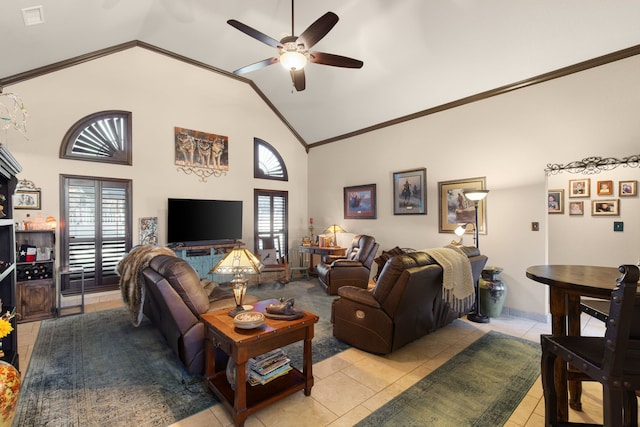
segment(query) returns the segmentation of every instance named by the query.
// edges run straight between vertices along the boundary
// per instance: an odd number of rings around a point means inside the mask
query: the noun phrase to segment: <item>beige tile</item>
[[[341,371],[343,373],[376,392],[380,391],[405,375],[405,372],[395,368],[388,363],[384,358],[373,356],[361,360],[361,361],[346,368]]]
[[[360,421],[367,417],[372,412],[362,406],[358,406],[348,412],[344,415],[340,417],[335,421],[327,425],[329,427],[350,427],[356,424]]]
[[[255,414],[256,418],[266,427],[296,427],[301,425],[310,426],[324,426],[336,420],[339,417],[322,403],[313,397],[316,388],[312,388],[312,396],[306,396],[301,392],[296,393],[278,402],[263,409]]]
[[[171,425],[170,427],[223,427],[225,426],[214,414],[211,409],[207,409]]]
[[[527,422],[537,405],[540,399],[527,395],[516,409],[509,419],[509,422],[513,422],[516,426],[524,426]]]
[[[315,384],[312,390],[312,395],[314,399],[320,402],[338,416],[342,416],[374,395],[374,391],[347,375],[341,371],[319,381]]]

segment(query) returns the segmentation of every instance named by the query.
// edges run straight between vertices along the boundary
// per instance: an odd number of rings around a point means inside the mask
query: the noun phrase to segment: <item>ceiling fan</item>
[[[303,91],[306,86],[304,67],[307,62],[325,65],[347,68],[360,68],[364,65],[362,61],[343,56],[308,50],[318,42],[335,26],[339,19],[335,13],[328,12],[314,22],[299,36],[294,36],[294,1],[292,0],[291,35],[284,37],[279,41],[236,20],[231,19],[226,22],[242,32],[270,46],[277,48],[278,55],[243,67],[232,72],[238,76],[279,62],[286,69],[290,71],[293,84],[297,91]]]

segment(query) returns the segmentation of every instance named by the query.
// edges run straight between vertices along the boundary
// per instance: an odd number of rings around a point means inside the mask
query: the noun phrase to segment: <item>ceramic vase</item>
[[[21,380],[19,371],[12,365],[4,361],[0,361],[0,427],[11,426],[17,405],[19,393],[21,385]]]
[[[484,268],[479,281],[480,295],[480,303],[481,313],[489,317],[498,317],[501,315],[507,294],[507,287],[500,277],[500,273],[504,270],[500,267],[493,266]]]

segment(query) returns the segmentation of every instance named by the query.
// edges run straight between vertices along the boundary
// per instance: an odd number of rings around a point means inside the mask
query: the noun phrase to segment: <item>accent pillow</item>
[[[384,266],[388,260],[394,256],[399,255],[406,253],[404,250],[397,246],[387,251],[383,251],[381,255],[373,260],[377,263],[377,271],[375,276],[373,280],[376,282]]]

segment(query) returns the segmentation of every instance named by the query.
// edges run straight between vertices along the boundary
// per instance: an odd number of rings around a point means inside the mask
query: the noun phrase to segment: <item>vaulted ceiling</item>
[[[522,82],[553,71],[618,51],[640,45],[640,2],[636,0],[347,0],[299,0],[295,3],[294,32],[298,36],[313,22],[328,11],[336,13],[341,20],[312,50],[332,53],[362,60],[365,65],[359,70],[312,64],[305,66],[306,90],[299,92],[294,89],[288,72],[277,64],[242,75],[252,81],[307,144],[321,143],[386,122],[393,121],[484,92]],[[291,0],[3,0],[0,4],[0,37],[1,41],[0,81],[35,69],[131,41],[140,41],[228,72],[273,56],[277,50],[250,37],[227,24],[227,20],[235,19],[277,40],[291,32]],[[43,6],[44,24],[25,25],[21,9]]]

